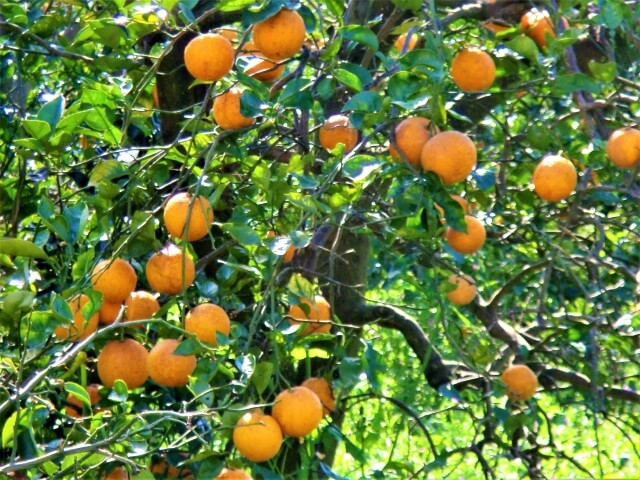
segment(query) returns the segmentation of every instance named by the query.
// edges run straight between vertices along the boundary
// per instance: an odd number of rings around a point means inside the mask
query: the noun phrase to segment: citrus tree
[[[407,0],[307,0],[7,1],[0,5],[0,369],[1,476],[11,478],[254,478],[258,479],[355,478],[637,478],[640,474],[639,383],[640,181],[639,77],[640,19],[636,2]]]

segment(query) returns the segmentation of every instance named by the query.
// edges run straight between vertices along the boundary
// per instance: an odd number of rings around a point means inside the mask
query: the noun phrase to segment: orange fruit
[[[190,310],[186,315],[184,321],[184,329],[189,332],[194,333],[200,341],[207,342],[216,345],[217,341],[216,334],[219,332],[226,336],[229,336],[231,328],[230,320],[225,310],[218,305],[210,303],[203,303]]]
[[[468,254],[473,253],[480,249],[484,243],[486,238],[486,232],[482,223],[474,217],[465,214],[465,221],[467,229],[466,233],[448,227],[445,233],[445,238],[452,249],[461,254]]]
[[[160,474],[159,478],[168,479],[193,479],[193,473],[186,467],[177,467],[167,463],[166,456],[163,456],[158,459],[152,461],[150,467],[150,471],[155,474]],[[187,458],[187,454],[182,454],[181,457]]]
[[[152,289],[158,292],[171,295],[181,293],[184,287],[185,289],[192,285],[195,279],[195,264],[189,255],[185,253],[177,246],[173,244],[169,244],[158,252],[154,253],[149,259],[146,265],[146,277]]]
[[[232,437],[234,445],[241,454],[248,459],[255,462],[263,462],[272,458],[279,452],[283,439],[282,432],[279,424],[273,417],[266,415],[260,410],[254,410],[244,414],[237,422],[234,428]]]
[[[128,298],[124,301],[125,311],[125,317],[126,321],[150,319],[160,308],[160,304],[153,294],[142,289],[141,291],[132,292]],[[142,324],[137,326],[142,328]]]
[[[102,477],[105,480],[129,480],[129,475],[126,470],[125,470],[121,467],[116,467],[109,473]]]
[[[453,58],[450,70],[450,75],[458,87],[465,92],[475,92],[487,90],[493,83],[495,79],[496,69],[495,63],[490,55],[481,49],[474,47],[468,47],[458,52]]]
[[[235,30],[228,28],[219,28],[221,29],[217,29],[214,33],[216,33],[222,36],[228,40],[232,42],[238,40],[238,32]]]
[[[464,214],[470,214],[471,210],[469,206],[467,201],[463,197],[454,194],[450,197],[455,200],[459,204],[463,210]],[[446,221],[443,208],[436,203],[434,205],[439,214],[441,218],[441,223],[445,223]]]
[[[244,73],[262,82],[270,82],[276,80],[283,73],[285,66],[283,62],[282,64],[257,56],[251,58],[248,62]]]
[[[188,377],[192,374],[196,367],[196,359],[195,355],[177,355],[173,353],[180,346],[180,341],[173,339],[162,339],[150,350],[147,360],[147,367],[149,375],[157,384],[169,387],[177,387],[186,385],[188,382]]]
[[[548,201],[556,202],[566,198],[572,194],[577,185],[577,172],[575,167],[571,161],[559,155],[548,155],[541,160],[536,167],[533,174],[533,182],[537,195],[541,198]]]
[[[320,400],[323,406],[323,414],[328,415],[336,409],[335,401],[331,387],[325,378],[319,377],[312,377],[305,380],[301,385],[302,386],[308,388],[316,394]]]
[[[448,278],[447,282],[455,286],[453,290],[448,291],[446,295],[450,302],[456,305],[465,305],[471,302],[477,296],[477,290],[474,279],[467,275],[453,275]]]
[[[328,151],[332,151],[340,143],[345,144],[345,152],[351,151],[356,145],[358,141],[358,131],[350,125],[348,117],[343,115],[333,115],[326,120],[319,130],[319,143]]]
[[[206,81],[216,81],[222,78],[230,71],[233,66],[235,54],[232,44],[228,39],[219,34],[211,33],[206,34],[202,34],[192,39],[187,45],[184,51],[184,63],[189,73],[196,79]]]
[[[418,38],[416,34],[412,33],[407,43],[408,32],[400,35],[395,39],[394,45],[397,50],[401,52],[408,52],[414,49],[417,44]]]
[[[305,24],[302,18],[297,12],[286,9],[281,9],[278,13],[269,18],[254,25],[253,30],[253,39],[258,49],[264,56],[273,60],[282,60],[290,57],[297,53],[303,45],[306,34]]]
[[[66,398],[66,403],[71,405],[65,406],[65,415],[76,418],[81,418],[84,404],[80,399],[73,394],[69,393]],[[98,392],[102,385],[96,384],[91,384],[86,386],[86,390],[88,394],[90,399],[90,403],[92,406],[99,402],[101,398]]]
[[[539,10],[534,8],[525,13],[521,18],[520,25],[520,30],[535,41],[540,48],[546,48],[546,34],[548,34],[555,39],[555,30],[549,14],[546,10]]]
[[[621,168],[632,168],[636,166],[640,160],[640,130],[633,128],[621,128],[611,133],[608,139],[606,147],[607,155],[611,162]]]
[[[283,434],[293,437],[303,437],[315,430],[321,421],[323,416],[323,407],[321,402],[317,395],[307,387],[302,386],[298,386],[283,391],[277,395],[272,408],[272,415],[281,427]]]
[[[131,265],[126,261],[120,258],[106,259],[99,262],[94,268],[91,275],[91,281],[93,289],[102,293],[106,301],[114,303],[122,303],[135,288],[137,281],[137,276],[135,271]]]
[[[130,338],[122,340],[117,340],[111,341],[104,346],[97,358],[97,373],[104,386],[111,388],[117,379],[122,380],[130,390],[144,385],[148,377],[147,366],[147,361],[148,353],[144,346],[135,340]]]
[[[504,372],[501,377],[502,381],[506,384],[507,388],[506,394],[511,400],[516,401],[520,400],[525,401],[531,398],[536,392],[538,385],[538,380],[536,375],[528,366],[520,364],[509,366]]]
[[[64,340],[68,339],[74,341],[81,341],[85,339],[98,329],[99,317],[99,313],[95,312],[89,319],[85,319],[83,312],[84,307],[90,301],[89,297],[84,294],[80,294],[73,297],[67,302],[72,312],[73,318],[73,323],[61,325],[55,328],[54,335],[58,338]]]
[[[394,138],[399,150],[403,153],[409,163],[414,167],[418,168],[421,163],[421,153],[424,146],[431,136],[429,127],[430,123],[428,119],[421,117],[408,117],[397,124],[394,130]],[[390,145],[389,152],[393,158],[400,158],[398,151],[393,145]]]
[[[288,314],[288,320],[291,325],[298,325],[305,322],[305,327],[300,333],[303,335],[314,333],[328,333],[331,329],[331,309],[329,304],[322,296],[317,295],[312,303],[308,298],[300,298],[300,304],[290,306]],[[307,314],[301,305],[306,305],[306,308],[309,313]]]
[[[239,88],[233,87],[215,98],[213,105],[213,116],[215,121],[222,129],[229,130],[237,129],[247,127],[251,125],[255,122],[255,118],[242,115],[240,108],[240,99],[242,92]]]
[[[421,153],[421,161],[424,171],[434,171],[445,185],[456,183],[466,179],[473,169],[477,160],[477,153],[476,148],[473,142],[466,134],[456,131],[447,131],[436,134],[425,143]]]
[[[196,241],[206,236],[210,229],[214,219],[214,213],[209,201],[205,196],[200,195],[196,197],[187,192],[181,192],[171,196],[165,205],[163,211],[163,220],[168,232],[174,237],[182,239],[185,234],[185,227],[188,221],[188,226],[186,229],[186,240],[191,241]]]
[[[103,301],[102,307],[99,311],[99,323],[102,324],[107,325],[111,324],[117,319],[121,309],[123,303],[114,303],[106,301]]]
[[[215,476],[215,480],[252,480],[251,476],[243,470],[239,469],[230,469],[224,468],[216,478]]]

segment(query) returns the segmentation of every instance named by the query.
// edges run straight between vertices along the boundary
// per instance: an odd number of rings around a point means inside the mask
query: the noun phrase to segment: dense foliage
[[[199,478],[213,478],[226,466],[242,467],[256,478],[604,478],[640,478],[640,366],[639,362],[640,160],[627,169],[613,165],[605,149],[611,131],[640,125],[640,8],[634,0],[529,2],[273,0],[5,1],[0,9],[0,478],[97,478],[121,465],[135,479],[169,478],[168,465]],[[53,331],[74,319],[68,300],[82,292],[90,299],[82,314],[88,319],[103,307],[103,294],[92,288],[91,273],[100,260],[118,257],[128,260],[137,274],[137,289],[153,291],[144,271],[150,257],[168,243],[176,243],[195,260],[196,282],[176,295],[157,294],[161,309],[149,318],[104,325],[82,342],[58,338]],[[278,393],[315,375],[330,380],[337,407],[304,442],[287,437],[278,455],[266,462],[251,462],[234,448],[230,432],[242,414],[258,405],[268,411]],[[132,390],[119,380],[93,406],[86,387],[99,382],[96,359],[108,341],[131,337],[150,349],[162,338],[182,339],[178,354],[197,356],[197,365],[186,386],[165,387],[152,380]],[[394,127],[410,115],[429,118],[432,131],[464,131],[477,147],[478,163],[465,181],[445,186],[437,175],[388,152],[396,143]],[[250,58],[242,53],[253,25],[272,16],[285,6],[303,17],[307,35],[302,49],[281,61],[285,71],[270,83],[245,74]],[[185,71],[182,52],[191,37],[223,27],[232,32],[235,67],[217,82],[195,81]],[[185,191],[206,197],[214,210],[214,226],[204,238],[190,242],[168,234],[162,210],[173,193]],[[455,53],[469,44],[483,48],[496,62],[496,79],[486,92],[462,92],[448,73]],[[541,199],[531,182],[537,163],[550,153],[564,156],[575,165],[579,179],[571,196],[556,202]],[[217,344],[202,342],[183,328],[185,313],[204,301],[220,305],[231,317],[231,334],[216,336]],[[322,293],[333,309],[331,332],[306,334],[289,322],[289,307]],[[486,229],[487,240],[477,253],[458,254],[444,238],[447,228],[465,231],[464,213],[451,194],[461,195]],[[241,113],[257,121],[239,130],[222,130],[212,118],[213,100],[234,85],[242,90]],[[541,386],[530,401],[509,401],[501,374],[511,363],[528,364]],[[355,148],[322,149],[317,132],[328,117],[341,113],[360,134]],[[520,28],[520,16],[535,5],[548,10],[553,33],[537,39]],[[466,306],[448,301],[452,274],[469,274],[480,294]],[[69,416],[69,393],[80,399],[81,418]],[[404,32],[419,39],[415,48],[393,42]],[[296,249],[293,261],[283,259],[291,245]]]

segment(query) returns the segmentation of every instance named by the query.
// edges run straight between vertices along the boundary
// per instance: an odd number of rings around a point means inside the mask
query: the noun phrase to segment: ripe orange
[[[233,66],[235,53],[232,45],[230,41],[221,35],[213,33],[208,33],[197,36],[189,42],[184,51],[184,63],[189,73],[196,79],[207,81],[217,81],[227,74]]]
[[[135,271],[131,265],[126,261],[120,258],[106,259],[99,262],[94,268],[91,275],[91,281],[93,289],[102,293],[105,300],[114,303],[122,303],[135,288],[137,281],[137,276]]]
[[[395,48],[399,51],[404,52],[408,52],[414,49],[418,42],[418,38],[416,34],[412,33],[407,43],[408,32],[402,34],[397,37],[394,43]]]
[[[115,340],[108,343],[104,346],[97,359],[97,370],[99,378],[105,386],[111,388],[117,379],[121,380],[131,389],[137,388],[143,385],[148,378],[147,365],[148,352],[142,344],[131,338],[128,338],[121,341]]]
[[[327,151],[331,151],[340,143],[345,144],[345,152],[351,151],[356,145],[358,141],[358,130],[350,126],[349,117],[342,115],[333,115],[326,120],[319,130],[319,142]]]
[[[225,310],[218,305],[210,303],[205,303],[196,306],[186,314],[184,321],[184,329],[189,332],[194,333],[200,341],[207,342],[216,345],[217,341],[216,334],[219,332],[226,336],[229,335],[231,328],[230,320]]]
[[[180,341],[173,339],[162,339],[150,350],[147,360],[147,367],[149,375],[157,384],[169,387],[177,387],[186,385],[188,382],[188,377],[192,374],[196,367],[196,359],[195,355],[175,355],[174,352],[180,345]]]
[[[120,313],[123,304],[119,302],[115,303],[109,302],[105,300],[99,312],[99,323],[106,325],[112,324],[117,318]]]
[[[186,227],[186,240],[191,241],[196,241],[206,236],[210,229],[214,219],[214,213],[209,201],[205,196],[200,195],[196,197],[187,192],[181,192],[171,196],[164,207],[163,212],[163,219],[168,232],[174,237],[182,239],[185,234],[185,227],[188,221],[188,227]]]
[[[66,403],[70,404],[65,407],[65,415],[75,418],[81,418],[84,404],[80,399],[73,394],[69,393],[66,398]],[[99,402],[101,398],[98,392],[102,385],[96,384],[91,384],[86,386],[86,390],[89,395],[90,403],[92,406]]]
[[[291,10],[283,9],[271,17],[254,25],[253,30],[253,39],[260,52],[266,57],[275,60],[282,60],[290,57],[297,53],[303,45],[306,34],[305,24],[302,18],[297,12]]]
[[[252,480],[251,476],[243,470],[239,469],[230,469],[224,468],[219,475],[215,477],[215,480]]]
[[[613,131],[607,140],[606,150],[608,157],[615,165],[621,168],[634,168],[640,161],[640,130],[633,128],[623,128]]]
[[[446,293],[447,297],[454,305],[465,305],[471,302],[477,296],[477,290],[474,279],[467,275],[452,275],[447,280],[449,284],[455,285],[454,289]]]
[[[128,298],[124,301],[125,311],[125,317],[126,321],[150,319],[160,308],[160,304],[153,294],[142,289],[141,291],[132,292]],[[137,326],[142,328],[142,324]]]
[[[290,306],[288,314],[288,320],[291,325],[298,325],[302,323],[306,324],[305,328],[300,333],[303,335],[314,333],[329,333],[331,329],[331,309],[329,304],[321,295],[316,295],[313,303],[308,299],[304,298],[300,299],[300,304]],[[307,305],[308,315],[301,305]]]
[[[81,341],[85,339],[90,335],[97,330],[99,319],[99,313],[95,312],[89,319],[85,319],[83,313],[83,309],[90,300],[88,296],[81,294],[73,297],[67,302],[72,311],[73,319],[73,323],[61,325],[55,328],[54,335],[63,340]]]
[[[276,80],[283,73],[285,66],[283,62],[282,64],[257,56],[251,58],[247,64],[245,71],[245,74],[263,82],[270,82]]]
[[[109,473],[102,477],[105,480],[129,480],[129,475],[126,470],[125,470],[121,467],[116,467]]]
[[[520,364],[509,366],[504,372],[501,377],[502,381],[506,384],[507,388],[506,394],[511,400],[516,401],[520,400],[525,401],[531,398],[536,392],[538,385],[538,380],[536,375],[528,366]]]
[[[273,417],[266,415],[260,410],[254,410],[244,414],[238,421],[233,430],[233,442],[238,451],[249,460],[256,462],[264,462],[274,457],[280,449],[283,439],[282,432],[279,424]]]
[[[572,194],[577,185],[577,172],[575,167],[571,161],[559,155],[548,155],[539,162],[534,171],[533,178],[533,182],[536,192],[540,198],[549,201],[556,202],[566,198]]]
[[[160,474],[159,478],[168,479],[194,479],[192,472],[186,467],[182,467],[180,468],[167,463],[166,457],[162,455],[159,459],[153,460],[150,466],[150,471],[155,474]],[[187,458],[186,453],[181,455],[182,457]]]
[[[466,233],[448,227],[445,233],[445,238],[451,248],[459,253],[466,254],[474,253],[481,248],[485,241],[486,237],[486,232],[482,223],[474,217],[465,214],[465,221],[467,229]]]
[[[399,149],[404,155],[409,163],[416,168],[420,167],[421,153],[424,146],[431,136],[429,127],[430,123],[428,119],[421,117],[408,117],[400,122],[394,129],[394,139]],[[393,158],[400,158],[398,151],[393,145],[390,145],[389,152]]]
[[[539,10],[534,8],[525,13],[521,18],[520,25],[520,30],[535,41],[540,48],[546,48],[546,34],[548,34],[555,39],[555,30],[549,14],[546,10]]]
[[[450,72],[452,78],[458,87],[465,92],[474,92],[483,91],[491,87],[495,79],[496,69],[495,63],[490,55],[484,51],[476,47],[468,47],[458,52],[454,57],[451,65]]]
[[[298,386],[284,391],[277,395],[272,408],[272,415],[280,426],[284,434],[293,437],[303,437],[309,434],[318,426],[322,419],[323,415],[323,407],[321,402],[317,395],[307,387],[302,386]]]
[[[242,92],[239,88],[233,87],[215,98],[213,105],[213,116],[215,121],[222,129],[229,130],[237,129],[247,127],[251,125],[255,122],[255,118],[251,117],[246,117],[241,114],[240,107],[240,99]]]
[[[463,210],[464,214],[471,214],[471,209],[469,206],[467,201],[463,197],[454,194],[450,197],[455,200],[459,204]],[[434,205],[439,214],[441,218],[441,223],[445,223],[446,221],[443,208],[436,203]]]
[[[221,29],[217,29],[214,33],[216,33],[222,36],[228,40],[232,42],[234,42],[238,40],[238,33],[236,30],[228,28],[219,28]]]
[[[169,244],[158,252],[154,253],[149,259],[146,266],[146,277],[152,289],[160,293],[169,294],[177,294],[192,285],[195,278],[195,264],[189,255],[185,253],[177,246],[173,244]]]
[[[301,385],[302,386],[308,388],[316,394],[320,400],[323,406],[323,414],[328,415],[336,409],[335,401],[331,387],[325,378],[319,377],[312,377],[305,380]]]
[[[434,171],[445,185],[456,183],[466,179],[473,169],[477,160],[477,153],[476,148],[473,142],[466,134],[456,131],[445,131],[437,134],[429,139],[425,144],[421,153],[421,161],[424,171]]]

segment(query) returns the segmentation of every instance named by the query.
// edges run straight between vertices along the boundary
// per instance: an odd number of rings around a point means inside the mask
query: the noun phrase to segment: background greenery
[[[557,26],[564,16],[570,25],[543,51],[516,26],[496,35],[481,25],[493,16],[511,20],[514,2],[483,3],[395,0],[391,2],[289,1],[6,1],[0,5],[0,384],[1,474],[22,478],[96,478],[115,465],[125,465],[132,478],[150,479],[149,462],[161,455],[196,472],[196,478],[213,478],[225,463],[244,467],[257,478],[639,478],[640,462],[638,334],[640,330],[636,273],[640,264],[640,194],[637,169],[619,170],[605,156],[607,133],[622,126],[638,126],[640,21],[636,2],[543,1]],[[105,328],[82,345],[56,340],[51,331],[70,316],[63,300],[82,290],[100,306],[102,296],[90,290],[89,272],[100,259],[119,255],[131,261],[139,276],[139,288],[147,288],[143,272],[147,258],[170,239],[161,224],[162,202],[174,191],[188,190],[208,196],[217,215],[212,235],[188,248],[200,261],[196,284],[183,295],[161,298],[162,310],[141,332],[119,325]],[[307,26],[309,44],[287,64],[283,80],[267,86],[241,73],[242,59],[232,73],[214,85],[175,84],[173,94],[203,95],[178,112],[177,135],[166,138],[169,95],[160,90],[160,108],[152,103],[152,87],[185,32],[230,25],[242,35],[250,25],[283,7],[298,8]],[[290,300],[321,287],[337,308],[352,300],[329,287],[358,268],[347,264],[331,275],[309,275],[304,262],[314,254],[310,239],[325,226],[368,239],[365,298],[370,305],[395,306],[416,320],[451,369],[450,382],[432,389],[422,366],[401,331],[356,318],[338,318],[330,336],[300,337],[283,322]],[[131,335],[151,347],[158,338],[180,336],[184,311],[203,300],[218,303],[230,312],[235,325],[227,342],[215,348],[191,341],[186,349],[198,353],[198,367],[188,387],[168,390],[152,383],[131,392],[119,383],[82,422],[63,415],[66,395],[96,381],[95,357],[113,336]],[[271,403],[276,393],[313,373],[332,379],[339,411],[301,446],[289,438],[280,457],[258,466],[241,458],[228,442],[230,428],[246,405]],[[465,183],[445,188],[434,175],[416,171],[387,155],[392,128],[399,120],[415,114],[428,117],[442,129],[463,129],[478,146],[479,164]],[[486,94],[462,94],[447,74],[452,55],[464,44],[480,45],[492,54],[499,69],[496,85]],[[556,205],[538,199],[531,185],[532,172],[541,156],[559,151],[575,162],[581,175],[577,192]],[[487,228],[489,238],[480,253],[463,257],[447,247],[434,201],[444,206],[447,224],[460,225],[461,212],[447,194],[463,194]],[[256,125],[241,132],[221,132],[210,119],[211,99],[236,82],[245,89],[243,112],[259,117]],[[363,140],[354,152],[324,152],[317,143],[316,130],[330,113],[347,112]],[[498,375],[512,361],[529,363],[539,375],[543,387],[530,402],[508,403]],[[454,271],[473,275],[481,296],[472,306],[457,308],[447,302],[443,282]],[[513,344],[493,335],[482,317],[489,312],[530,341]],[[420,36],[420,46],[404,55],[391,46],[397,35],[408,30]],[[294,265],[283,265],[280,258],[291,241],[299,250]],[[265,239],[271,229],[287,238]]]

